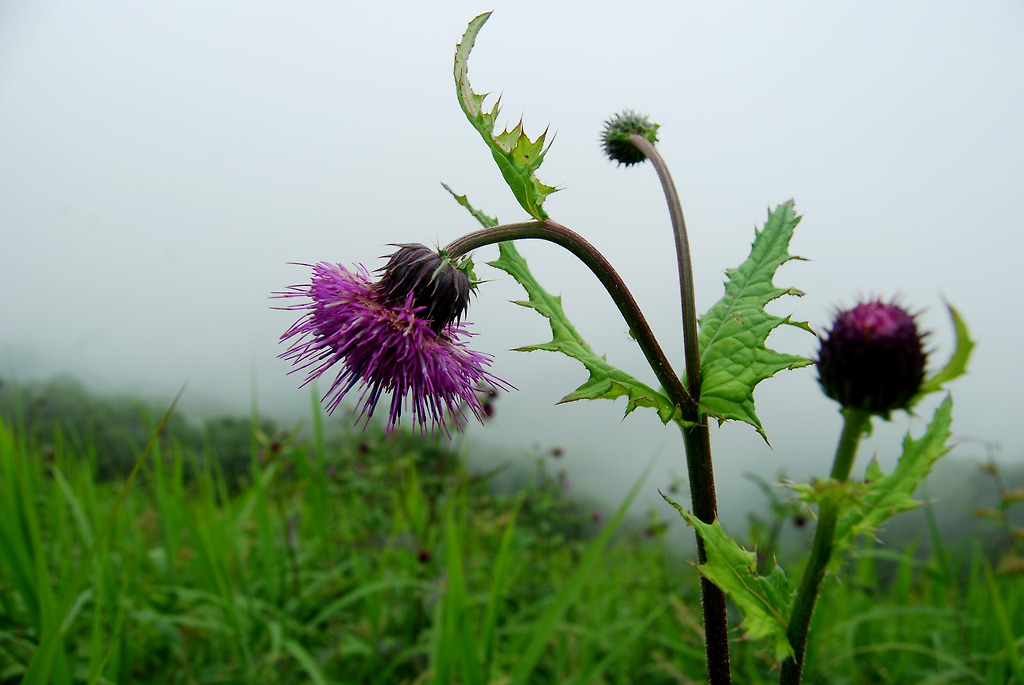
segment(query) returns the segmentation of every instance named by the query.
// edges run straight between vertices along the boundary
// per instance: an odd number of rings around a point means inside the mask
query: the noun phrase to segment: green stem
[[[452,260],[482,246],[504,241],[522,239],[543,239],[562,246],[580,259],[595,274],[612,298],[633,334],[656,376],[671,401],[680,408],[683,420],[696,421],[698,413],[696,401],[685,389],[660,346],[639,307],[621,278],[603,255],[592,245],[578,234],[550,219],[543,222],[536,221],[485,228],[458,238],[443,248]]]
[[[808,632],[816,601],[825,572],[831,560],[840,508],[835,500],[826,496],[819,505],[819,517],[810,557],[799,586],[787,632],[787,636],[795,654],[783,663],[780,675],[780,685],[798,685],[801,680]],[[843,409],[844,425],[837,449],[830,478],[841,484],[848,480],[860,440],[870,420],[870,413],[861,410]]]
[[[686,227],[680,199],[666,162],[652,143],[644,137],[634,134],[629,141],[652,162],[661,183],[667,204],[675,241],[680,290],[687,391],[699,401],[701,382],[701,366],[692,264]],[[702,522],[710,524],[717,518],[717,504],[707,416],[702,414],[693,426],[682,426],[693,512]],[[708,681],[712,685],[728,685],[731,681],[726,602],[724,592],[702,576],[701,585]],[[707,563],[707,556],[703,540],[700,535],[696,534],[699,564]]]

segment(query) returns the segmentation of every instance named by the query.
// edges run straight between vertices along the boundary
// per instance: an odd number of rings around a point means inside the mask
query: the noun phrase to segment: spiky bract
[[[646,155],[637,148],[630,140],[632,135],[639,135],[645,138],[652,144],[657,142],[657,131],[660,125],[651,123],[647,117],[630,110],[625,110],[605,122],[605,126],[601,140],[606,155],[612,160],[627,166],[643,162],[647,159]]]

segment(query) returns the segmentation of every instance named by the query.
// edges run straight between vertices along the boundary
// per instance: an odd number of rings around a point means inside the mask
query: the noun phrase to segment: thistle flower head
[[[923,334],[918,331],[915,316],[895,303],[888,304],[876,299],[839,312],[827,338],[822,338],[818,361],[819,381],[825,393],[845,407],[886,415],[893,410],[907,407],[922,386],[927,355],[923,347]]]
[[[469,287],[442,268],[440,276],[430,279],[440,264],[421,260],[416,252],[403,247],[384,269],[385,278],[375,284],[364,266],[350,270],[340,265],[323,262],[313,266],[312,283],[293,286],[277,296],[303,300],[286,308],[305,312],[282,336],[282,341],[291,341],[291,347],[280,356],[308,374],[303,386],[337,366],[337,374],[323,399],[330,414],[356,384],[363,388],[357,404],[360,419],[368,421],[384,392],[391,393],[388,428],[398,425],[404,410],[412,413],[412,421],[423,429],[440,426],[447,434],[449,417],[459,429],[467,411],[481,421],[486,415],[481,399],[491,387],[510,389],[510,385],[488,373],[490,357],[469,349],[463,340],[471,335],[466,325],[453,322],[465,312]],[[430,299],[432,292],[441,299],[439,304]]]
[[[647,117],[626,109],[605,122],[605,126],[602,136],[602,144],[606,155],[612,160],[628,166],[642,162],[646,160],[646,155],[630,142],[631,135],[639,135],[645,138],[652,144],[657,142],[657,131],[660,125],[651,123]]]

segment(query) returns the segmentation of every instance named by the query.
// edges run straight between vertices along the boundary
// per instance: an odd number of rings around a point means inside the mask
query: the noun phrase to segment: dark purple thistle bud
[[[605,122],[605,127],[601,137],[602,146],[607,156],[612,160],[624,165],[628,166],[640,163],[647,159],[646,155],[630,142],[631,136],[635,134],[644,137],[652,144],[657,141],[657,131],[660,125],[651,123],[647,117],[630,110],[626,110]]]
[[[421,244],[401,244],[385,266],[378,270],[382,275],[376,286],[388,306],[401,306],[413,292],[413,307],[425,307],[423,315],[429,322],[430,328],[437,334],[453,323],[458,323],[467,312],[472,285],[469,277],[436,251]]]
[[[906,408],[919,390],[924,379],[926,355],[914,316],[898,305],[875,300],[859,304],[852,309],[839,312],[827,338],[822,339],[818,362],[819,381],[825,393],[844,407],[885,415],[892,410]]]

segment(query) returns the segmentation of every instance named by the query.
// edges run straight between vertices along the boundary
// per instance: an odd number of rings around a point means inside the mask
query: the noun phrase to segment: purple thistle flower
[[[914,316],[894,303],[886,304],[877,299],[837,313],[835,322],[827,337],[822,339],[818,363],[819,381],[826,394],[844,407],[885,415],[891,410],[906,408],[920,389],[924,378],[926,355]]]
[[[278,297],[308,297],[308,301],[284,308],[306,313],[282,335],[281,341],[295,339],[289,349],[279,357],[295,363],[293,371],[308,370],[304,386],[339,364],[337,375],[323,398],[328,414],[333,412],[346,394],[359,383],[363,388],[356,407],[365,427],[384,391],[392,394],[387,429],[398,426],[404,408],[412,413],[412,421],[424,430],[429,423],[432,431],[438,424],[448,434],[446,419],[449,415],[459,429],[467,409],[481,422],[485,415],[478,387],[496,386],[509,390],[512,386],[488,373],[491,357],[468,349],[462,339],[471,336],[464,324],[451,322],[464,311],[461,297],[441,315],[452,319],[440,321],[427,315],[428,305],[415,299],[423,284],[435,288],[436,270],[406,289],[402,302],[388,302],[388,292],[375,283],[363,265],[351,271],[340,265],[322,262],[314,266],[311,284],[292,286]],[[455,267],[436,259],[440,269],[455,271]],[[384,280],[395,275],[387,266]]]

